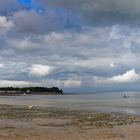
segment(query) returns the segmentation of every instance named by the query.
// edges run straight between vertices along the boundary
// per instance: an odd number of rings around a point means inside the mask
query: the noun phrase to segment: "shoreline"
[[[127,140],[129,136],[134,140],[139,140],[140,136],[138,132],[140,129],[140,116],[131,115],[118,113],[106,113],[94,111],[72,110],[56,108],[44,107],[39,107],[29,108],[26,106],[0,105],[0,139],[3,140],[38,140],[36,139],[45,140],[86,140],[84,139],[93,140]]]
[[[64,93],[59,93],[53,92],[55,93],[51,92],[40,92],[26,93],[12,93],[2,92],[4,93],[0,93],[0,96],[24,96],[24,94],[29,95],[64,95]]]

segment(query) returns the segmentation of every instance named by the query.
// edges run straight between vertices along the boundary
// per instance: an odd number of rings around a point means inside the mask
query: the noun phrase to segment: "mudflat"
[[[30,108],[25,106],[16,106],[4,105],[0,105],[0,140],[140,140],[140,116],[138,116],[116,113],[104,113],[92,111],[67,110],[67,109],[40,107],[34,107]]]

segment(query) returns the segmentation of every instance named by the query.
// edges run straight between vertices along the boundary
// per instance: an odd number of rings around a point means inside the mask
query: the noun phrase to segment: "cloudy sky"
[[[66,92],[88,92],[108,90],[127,90],[140,89],[140,7],[140,0],[1,0],[0,3],[0,86],[49,86],[47,87],[57,86],[61,88]]]

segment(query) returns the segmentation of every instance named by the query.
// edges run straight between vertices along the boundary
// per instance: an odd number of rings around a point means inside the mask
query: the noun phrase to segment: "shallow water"
[[[58,95],[54,95],[56,96],[50,95],[36,95],[16,96],[0,96],[0,104],[19,105],[32,105],[39,106],[56,107],[73,109],[88,110],[93,110],[107,112],[115,112],[126,113],[131,114],[140,115],[140,92],[133,91],[129,92],[111,92],[107,93],[103,92],[102,93],[86,94],[76,94]],[[123,95],[125,94],[129,95],[129,98],[123,98]]]

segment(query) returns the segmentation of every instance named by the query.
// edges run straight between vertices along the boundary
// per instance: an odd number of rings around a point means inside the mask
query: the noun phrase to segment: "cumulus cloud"
[[[137,47],[139,43],[139,37],[140,32],[135,28],[130,28],[126,26],[115,25],[110,27],[106,27],[87,28],[79,32],[54,32],[47,34],[39,35],[31,36],[33,35],[28,35],[23,38],[22,37],[16,38],[14,37],[8,38],[6,47],[10,50],[14,51],[13,54],[5,49],[0,53],[2,57],[2,61],[8,61],[6,57],[10,57],[11,62],[12,61],[17,63],[11,66],[7,65],[8,69],[4,69],[3,77],[8,78],[13,78],[28,80],[34,80],[35,78],[44,79],[46,75],[48,79],[55,79],[55,82],[51,82],[51,83],[43,81],[42,85],[49,83],[49,85],[58,85],[62,87],[70,88],[70,84],[73,87],[76,85],[80,88],[86,85],[91,88],[95,85],[99,85],[101,80],[103,80],[125,73],[128,69],[132,69],[134,68],[138,71],[140,71],[139,58],[139,48]],[[54,66],[55,68],[54,73],[51,73],[46,70],[42,72],[39,70],[40,68],[33,67],[33,64],[39,64],[45,66]],[[83,78],[81,79],[74,79],[73,75],[78,76]],[[92,79],[93,76],[97,77],[98,81],[94,79],[93,81]],[[91,82],[87,84],[84,81],[84,79]],[[69,83],[74,83],[69,81],[76,81],[75,84],[73,85]],[[19,73],[16,75],[13,73]],[[101,78],[105,76],[105,79]],[[137,44],[136,46],[133,44]]]
[[[7,31],[11,29],[13,26],[14,28],[14,23],[11,21],[7,19],[8,18],[4,16],[0,16],[0,30],[3,31]]]
[[[114,84],[117,85],[123,85],[130,84],[134,84],[140,81],[140,74],[138,73],[136,73],[135,69],[131,69],[133,70],[126,71],[126,72],[122,74],[116,75],[110,78],[106,77],[99,77],[95,76],[93,77],[93,81],[91,81],[95,83],[95,85],[101,85],[101,84],[113,86]]]
[[[124,74],[115,76],[107,80],[109,82],[122,83],[129,83],[138,82],[136,81],[140,80],[140,75],[136,73],[134,69],[133,69],[131,70],[130,70],[125,73]]]
[[[50,66],[38,64],[36,64],[32,65],[32,67],[30,69],[29,75],[31,76],[40,77],[45,77],[43,76],[49,75],[52,70],[52,68]]]

